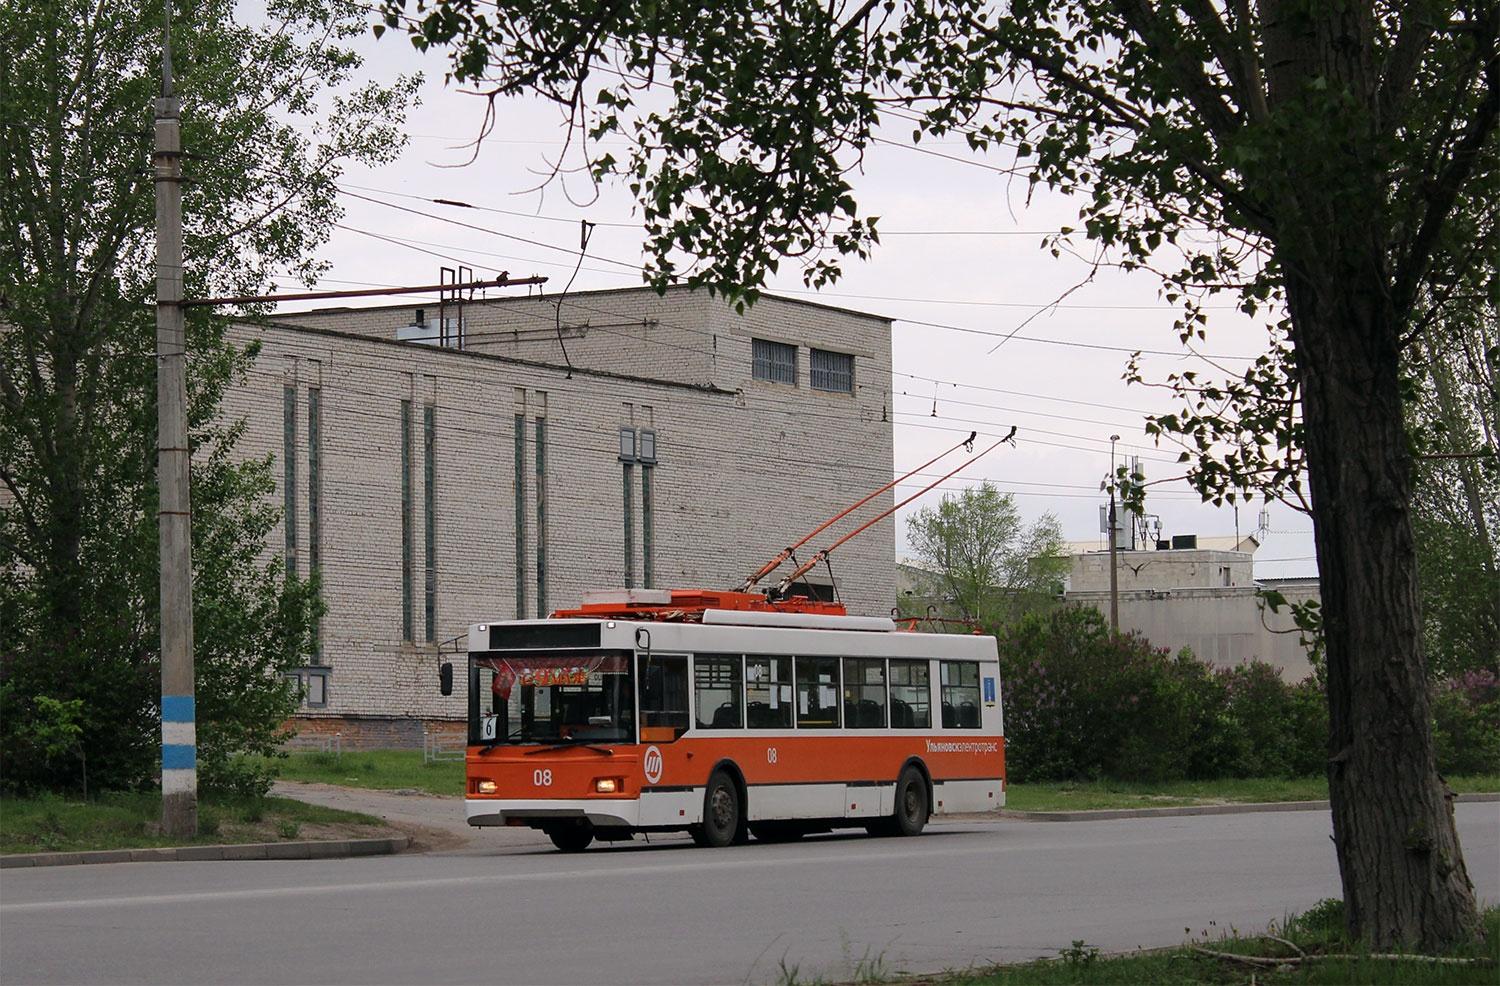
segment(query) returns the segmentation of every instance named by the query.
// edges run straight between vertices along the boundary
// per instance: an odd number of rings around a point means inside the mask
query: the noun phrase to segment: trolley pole
[[[190,502],[190,454],[186,414],[186,346],[183,301],[180,103],[173,91],[170,39],[171,1],[166,0],[164,18],[162,93],[155,103],[155,138],[153,158],[156,204],[157,279],[156,284],[158,454],[162,764],[162,831],[169,836],[197,835],[197,803]]]

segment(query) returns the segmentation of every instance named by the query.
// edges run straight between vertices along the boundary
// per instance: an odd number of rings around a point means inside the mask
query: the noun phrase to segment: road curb
[[[1326,800],[1316,801],[1272,802],[1256,802],[1214,805],[1127,809],[1111,809],[1064,811],[1027,811],[1005,810],[999,813],[1002,817],[1014,820],[1045,822],[1062,822],[1234,814],[1322,810],[1328,810],[1331,804]],[[1472,793],[1456,795],[1457,803],[1500,802],[1500,793]]]
[[[392,854],[406,850],[409,839],[403,835],[384,838],[232,844],[98,851],[15,854],[0,856],[0,869],[133,862],[320,859]]]

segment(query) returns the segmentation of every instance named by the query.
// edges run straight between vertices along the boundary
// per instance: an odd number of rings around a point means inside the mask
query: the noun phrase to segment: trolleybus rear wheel
[[[594,839],[593,825],[585,820],[584,822],[550,826],[545,829],[546,834],[558,849],[564,852],[580,852],[586,849]]]
[[[695,843],[704,847],[722,848],[735,842],[742,829],[741,808],[737,787],[725,771],[716,771],[711,775],[706,789],[702,824],[689,828],[690,835]]]

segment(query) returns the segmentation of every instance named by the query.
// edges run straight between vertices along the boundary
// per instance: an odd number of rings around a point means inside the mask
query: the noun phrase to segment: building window
[[[752,375],[753,379],[796,386],[797,382],[797,349],[795,345],[760,339],[752,339]]]
[[[288,687],[296,693],[299,703],[309,708],[327,708],[328,702],[330,669],[326,667],[310,666],[287,672],[282,675]]]
[[[306,676],[306,705],[311,708],[319,708],[326,707],[328,703],[328,676],[326,672],[309,669]]]
[[[889,663],[891,722],[892,728],[929,728],[931,724],[930,703],[931,698],[929,665],[927,661],[893,659]]]
[[[742,726],[742,694],[744,679],[741,656],[736,655],[697,655],[694,659],[696,714],[697,727],[704,729],[738,728]]]
[[[435,459],[435,405],[428,404],[424,408],[424,546],[425,550],[424,571],[424,604],[425,640],[433,643],[436,639],[436,542],[435,501],[436,478]]]
[[[624,560],[624,581],[627,588],[635,586],[634,551],[633,493],[633,465],[627,462],[622,464],[623,532]]]
[[[411,484],[412,404],[411,400],[401,400],[400,466],[401,474],[401,568],[402,590],[402,640],[414,641],[413,584],[413,501]]]
[[[813,389],[822,391],[853,394],[853,382],[854,359],[853,355],[816,349],[810,349],[810,382]]]
[[[980,728],[980,694],[979,667],[976,662],[945,661],[940,663],[941,682],[942,726],[946,728]]]
[[[843,663],[845,726],[849,728],[882,728],[886,726],[885,708],[886,704],[886,674],[884,659],[858,659],[846,658]]]
[[[283,500],[286,571],[293,576],[298,573],[297,543],[296,460],[296,386],[283,386],[283,414],[284,424],[283,447]]]
[[[526,512],[525,440],[526,422],[524,414],[519,413],[514,416],[514,495],[515,567],[515,615],[518,620],[526,617],[526,573],[525,558]]]
[[[793,698],[793,687],[791,677],[791,659],[786,657],[762,657],[748,656],[746,660],[745,671],[748,727],[753,728],[789,728],[791,724],[791,713]]]
[[[642,585],[648,589],[654,586],[654,495],[653,484],[654,466],[643,463],[641,467],[642,527],[641,533],[642,549]]]
[[[319,388],[308,388],[308,476],[307,487],[309,524],[308,529],[308,553],[310,574],[317,575],[321,562],[320,543],[321,539],[320,518],[321,465],[321,404]],[[321,616],[314,624],[312,630],[313,655],[321,659]]]
[[[536,511],[537,515],[536,548],[536,614],[539,618],[547,616],[547,594],[546,571],[547,558],[546,471],[546,418],[538,416],[535,420]]]

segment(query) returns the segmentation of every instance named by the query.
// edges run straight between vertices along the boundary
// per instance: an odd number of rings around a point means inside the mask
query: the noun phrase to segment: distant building
[[[1317,578],[1255,580],[1252,561],[1259,544],[1255,538],[1191,538],[1172,541],[1185,546],[1138,550],[1119,550],[1116,555],[1120,629],[1138,631],[1155,645],[1175,652],[1185,646],[1202,659],[1219,666],[1233,666],[1256,658],[1281,668],[1287,681],[1297,681],[1310,673],[1310,665],[1288,611],[1272,612],[1257,595],[1258,588],[1275,588],[1293,603],[1319,598]],[[1068,601],[1093,606],[1107,614],[1110,602],[1109,550],[1074,544],[1070,580],[1064,596]]]
[[[298,722],[305,731],[340,732],[346,745],[415,745],[426,727],[465,716],[465,698],[438,695],[439,652],[456,650],[470,622],[542,616],[580,601],[584,591],[626,586],[729,588],[828,516],[888,481],[892,473],[890,320],[813,303],[764,296],[742,316],[702,291],[639,289],[550,296],[468,302],[462,314],[429,302],[302,313],[235,325],[231,338],[262,347],[247,378],[225,397],[223,415],[247,422],[239,454],[272,457],[278,485],[273,501],[286,512],[265,548],[301,575],[320,571],[327,610],[320,628],[321,654],[296,674],[307,698]],[[832,560],[839,595],[854,613],[886,615],[895,592],[894,522],[888,518],[839,550]],[[870,517],[894,503],[887,491],[860,514]],[[828,574],[820,569],[808,590],[830,593]]]

